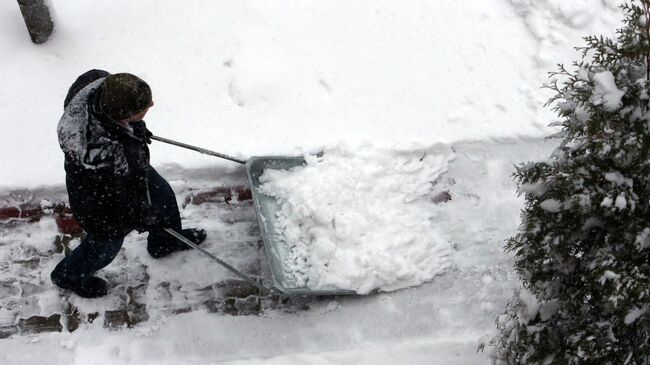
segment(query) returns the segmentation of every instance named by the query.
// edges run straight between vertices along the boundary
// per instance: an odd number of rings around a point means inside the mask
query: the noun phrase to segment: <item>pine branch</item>
[[[645,25],[646,39],[650,40],[650,0],[642,0],[643,8],[643,12],[645,15]],[[646,51],[645,55],[646,73],[646,81],[650,81],[650,46]]]

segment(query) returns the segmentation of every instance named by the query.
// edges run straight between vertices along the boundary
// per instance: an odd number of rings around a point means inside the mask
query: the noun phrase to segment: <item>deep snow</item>
[[[4,54],[0,76],[0,108],[3,112],[2,169],[11,172],[0,175],[0,188],[63,185],[62,155],[56,141],[56,125],[68,87],[80,73],[92,68],[138,74],[152,86],[156,104],[147,117],[148,127],[157,134],[233,155],[295,154],[304,151],[315,151],[342,140],[355,146],[365,141],[379,147],[424,145],[507,136],[540,136],[548,133],[547,125],[552,115],[541,107],[549,94],[539,88],[556,62],[569,62],[582,35],[593,32],[612,32],[619,18],[613,11],[615,1],[505,0],[436,2],[409,1],[304,1],[289,5],[284,1],[222,2],[198,1],[189,6],[183,2],[137,1],[70,1],[55,2],[58,23],[54,36],[42,46],[31,45],[15,2],[0,3],[0,53]],[[213,159],[158,144],[153,145],[153,164],[173,163],[195,167],[218,163]]]
[[[43,194],[60,194],[65,177],[55,131],[67,88],[80,73],[92,68],[135,73],[151,83],[156,104],[147,117],[148,126],[157,134],[236,156],[295,154],[320,151],[344,143],[353,152],[365,144],[395,151],[413,151],[441,144],[457,154],[435,189],[449,190],[454,200],[441,206],[437,220],[452,249],[450,270],[421,286],[364,297],[313,301],[308,310],[287,311],[271,307],[259,316],[233,316],[211,313],[200,304],[210,295],[219,298],[219,293],[200,290],[231,276],[193,251],[158,262],[147,256],[142,235],[130,235],[118,259],[103,272],[116,291],[103,301],[68,299],[85,312],[115,308],[123,299],[118,293],[148,277],[148,286],[140,291],[149,313],[148,321],[121,331],[103,329],[99,320],[72,333],[20,336],[0,341],[0,363],[141,364],[205,364],[228,361],[232,364],[328,363],[381,364],[487,364],[487,355],[475,350],[495,332],[493,322],[518,284],[508,255],[502,252],[503,240],[516,231],[521,204],[510,177],[513,163],[544,157],[553,146],[541,142],[555,116],[542,107],[549,93],[539,88],[556,63],[570,63],[584,34],[611,34],[619,21],[616,0],[503,0],[438,2],[422,1],[303,1],[289,4],[281,0],[240,2],[96,1],[54,1],[58,20],[55,36],[43,46],[31,45],[15,1],[0,2],[0,108],[2,112],[0,197],[13,190],[45,186]],[[0,325],[34,314],[50,314],[64,305],[60,296],[47,277],[60,256],[50,253],[55,230],[54,222],[45,220],[38,224],[0,230],[0,279],[12,284],[0,287]],[[238,266],[267,278],[253,211],[238,206],[227,212],[210,205],[200,208],[189,205],[182,212],[188,223],[205,226],[214,239],[205,247]],[[245,183],[242,170],[233,164],[155,143],[152,147],[153,162],[170,179],[180,199],[191,190]]]

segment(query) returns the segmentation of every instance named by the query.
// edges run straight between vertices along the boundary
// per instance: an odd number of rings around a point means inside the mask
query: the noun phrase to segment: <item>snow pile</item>
[[[266,194],[275,197],[282,206],[275,223],[292,251],[292,257],[285,262],[286,268],[295,279],[298,287],[306,286],[313,289],[338,288],[355,290],[360,293],[367,293],[375,289],[389,291],[420,284],[445,271],[449,264],[449,242],[436,225],[434,180],[447,170],[447,163],[454,157],[452,152],[440,154],[417,152],[381,152],[371,148],[366,148],[353,152],[338,148],[326,152],[324,157],[307,156],[307,166],[286,170],[266,170],[259,180],[263,182],[261,190]]]

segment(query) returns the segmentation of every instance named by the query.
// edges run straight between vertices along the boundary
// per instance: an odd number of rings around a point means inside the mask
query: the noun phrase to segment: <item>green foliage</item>
[[[546,162],[520,164],[514,173],[521,194],[526,194],[519,233],[507,241],[506,249],[515,254],[515,268],[524,286],[497,320],[498,335],[492,340],[497,364],[650,364],[650,214],[648,207],[650,200],[650,144],[649,79],[650,31],[649,0],[637,0],[621,6],[626,18],[615,40],[599,36],[585,37],[586,46],[578,49],[583,57],[569,69],[560,64],[548,87],[556,93],[549,103],[560,118],[561,133],[553,137],[561,140],[559,146]]]

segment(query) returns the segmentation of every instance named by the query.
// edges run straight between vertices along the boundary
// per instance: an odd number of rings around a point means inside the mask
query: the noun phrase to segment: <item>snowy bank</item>
[[[16,3],[8,0],[0,4],[0,48],[5,56],[0,62],[0,108],[3,112],[0,136],[0,188],[63,185],[63,156],[57,143],[56,128],[67,89],[79,74],[93,68],[138,74],[152,86],[156,105],[147,116],[148,127],[157,134],[236,156],[295,154],[345,142],[355,146],[368,140],[377,147],[402,147],[506,136],[539,136],[547,134],[550,114],[541,107],[548,94],[538,89],[555,63],[569,60],[584,33],[611,31],[618,18],[612,1],[554,1],[505,0],[437,2],[417,1],[302,1],[289,7],[285,1],[226,2],[201,1],[191,4],[166,1],[93,1],[71,0],[53,2],[58,20],[55,33],[47,43],[37,46],[31,44]],[[152,152],[154,165],[173,163],[188,167],[219,164],[219,160],[155,143]],[[553,62],[539,62],[541,56]]]

